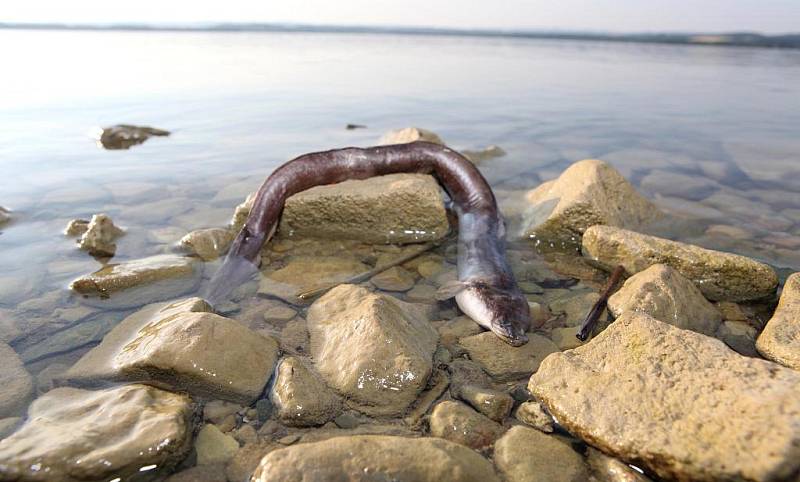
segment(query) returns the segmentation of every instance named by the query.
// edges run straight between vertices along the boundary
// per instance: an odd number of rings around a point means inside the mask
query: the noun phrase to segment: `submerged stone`
[[[321,425],[336,416],[342,405],[341,400],[321,379],[298,358],[294,357],[286,357],[277,366],[274,380],[269,396],[278,418],[282,423],[292,426],[306,426]]]
[[[602,161],[589,159],[574,163],[555,180],[544,183],[529,193],[527,197],[531,206],[525,214],[525,235],[534,239],[563,241],[569,244],[579,244],[581,236],[585,230],[591,226],[599,224],[635,229],[661,216],[660,211],[648,200],[638,193],[628,181],[610,165]]]
[[[110,150],[115,150],[128,149],[133,146],[143,143],[153,136],[168,136],[171,132],[147,126],[139,126],[123,124],[118,125],[102,128],[97,139],[98,144],[104,148]]]
[[[430,416],[430,431],[432,436],[442,438],[475,449],[480,449],[491,445],[504,431],[503,427],[494,421],[459,402],[443,401],[435,406]]]
[[[230,230],[221,228],[208,228],[195,230],[185,235],[179,242],[180,245],[191,253],[199,257],[205,261],[211,261],[220,257],[226,252],[232,241],[234,235]]]
[[[607,453],[668,479],[687,480],[735,480],[776,481],[786,479],[800,468],[800,374],[770,362],[741,356],[713,338],[666,324],[641,313],[626,312],[585,346],[549,356],[529,382],[529,388],[567,430]]]
[[[32,378],[23,365],[22,361],[12,348],[4,343],[0,342],[0,387],[0,418],[19,415],[23,410],[30,400],[33,394],[34,387]]]
[[[276,287],[287,287],[289,293],[294,294],[298,292],[321,287],[334,283],[341,283],[354,276],[369,270],[369,266],[352,257],[318,256],[296,256],[288,260],[286,266],[264,276],[259,284],[259,293],[277,296],[281,293],[274,293]],[[288,296],[278,296],[283,299]]]
[[[239,444],[234,438],[221,432],[217,426],[212,424],[205,424],[199,432],[195,441],[195,448],[197,455],[197,465],[200,466],[208,465],[223,464],[231,460],[239,449]]]
[[[300,236],[330,239],[348,239],[374,244],[393,244],[416,243],[442,239],[449,231],[442,190],[434,178],[428,175],[403,173],[375,177],[363,180],[349,180],[335,184],[314,187],[290,197],[286,201],[278,231],[284,236]]]
[[[193,405],[188,397],[137,384],[99,391],[90,391],[67,387],[54,389],[32,403],[25,424],[9,437],[0,441],[0,479],[24,482],[58,481],[71,482],[118,479],[123,480],[150,480],[159,479],[187,455],[191,446]]]
[[[538,401],[526,401],[517,408],[515,415],[517,419],[524,423],[545,433],[552,433],[554,430],[554,422],[551,416],[546,412]]]
[[[784,286],[779,303],[772,318],[768,322],[756,342],[756,348],[764,357],[796,370],[800,370],[800,273],[794,273],[788,277]]]
[[[412,274],[403,268],[395,266],[384,271],[372,277],[370,282],[378,288],[385,291],[389,291],[404,292],[410,290],[415,285],[415,280]]]
[[[775,272],[770,266],[740,255],[711,250],[692,245],[634,232],[609,226],[598,226],[589,227],[584,234],[582,249],[584,255],[597,261],[609,268],[622,265],[629,274],[635,274],[657,264],[668,265],[693,282],[708,300],[740,301],[754,300],[770,296],[774,293],[778,283],[778,278]]]
[[[572,447],[555,436],[545,434],[537,430],[518,425],[508,430],[504,436],[495,443],[494,459],[497,466],[509,482],[576,482],[588,480],[588,471],[583,459]]]
[[[424,141],[444,145],[444,143],[440,137],[434,132],[424,129],[416,127],[408,127],[400,129],[392,130],[382,136],[377,145],[388,145],[409,143],[417,141]]]
[[[429,322],[422,308],[396,299],[390,296],[373,293],[363,287],[341,284],[316,301],[308,310],[307,322],[310,335],[310,350],[317,369],[329,386],[335,389],[360,411],[377,415],[400,415],[410,406],[425,386],[432,370],[432,358],[437,345],[438,335]]]
[[[499,482],[491,462],[467,447],[438,438],[411,438],[395,436],[367,435],[336,437],[319,442],[301,444],[273,451],[262,459],[252,478],[252,482],[264,482],[298,480],[306,482],[320,482],[338,480],[382,481],[388,480],[424,482],[438,482],[446,480],[456,480],[464,482]]]
[[[514,400],[508,393],[492,389],[469,384],[464,384],[459,386],[455,385],[451,392],[453,395],[469,404],[476,410],[494,421],[501,422],[509,415],[514,404]]]
[[[644,313],[652,317],[680,328],[690,329],[713,337],[722,319],[721,313],[707,300],[693,283],[671,267],[661,264],[656,264],[634,275],[615,293],[608,299],[608,309],[616,318],[626,311],[634,311]]]
[[[243,403],[249,403],[258,398],[271,375],[277,358],[278,346],[276,341],[254,332],[239,322],[213,314],[208,304],[198,297],[169,304],[160,304],[147,307],[126,318],[106,336],[102,343],[83,356],[64,376],[74,383],[92,385],[112,381],[144,381],[177,390],[185,390],[197,396]]]
[[[114,256],[116,249],[115,240],[124,234],[123,230],[115,226],[111,218],[105,214],[95,214],[89,222],[78,243],[80,249],[86,251],[93,256],[106,257]],[[70,229],[71,224],[67,229]]]
[[[4,207],[0,206],[0,226],[4,226],[3,225],[8,223],[11,219],[10,211]]]
[[[459,343],[467,352],[471,359],[479,363],[488,374],[500,381],[509,381],[529,376],[537,370],[542,360],[550,354],[559,351],[558,347],[550,340],[540,335],[532,333],[528,334],[529,342],[519,347],[514,347],[501,340],[498,336],[491,332],[485,332],[480,334],[460,339]]]
[[[194,258],[172,255],[159,255],[115,264],[110,264],[93,273],[79,277],[70,283],[70,289],[77,294],[82,295],[87,303],[111,307],[131,307],[177,297],[196,288],[200,281],[201,266]]]

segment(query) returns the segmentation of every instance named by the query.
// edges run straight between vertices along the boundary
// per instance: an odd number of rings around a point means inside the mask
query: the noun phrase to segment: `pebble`
[[[285,322],[294,318],[297,314],[296,310],[284,304],[279,304],[277,303],[269,307],[263,312],[263,318],[267,323],[278,322]]]
[[[195,440],[195,448],[197,455],[197,465],[205,465],[224,464],[231,460],[239,448],[239,443],[232,437],[223,433],[218,427],[212,424],[207,424],[202,427]]]
[[[348,413],[344,413],[336,417],[333,421],[337,426],[342,429],[352,429],[357,427],[360,423],[358,418]]]
[[[414,286],[415,280],[413,275],[402,267],[394,266],[372,277],[370,282],[378,288],[385,291],[404,292],[409,290]]]
[[[552,417],[547,413],[539,402],[534,400],[523,402],[516,410],[515,417],[522,422],[545,433],[552,433],[554,430],[554,422]]]

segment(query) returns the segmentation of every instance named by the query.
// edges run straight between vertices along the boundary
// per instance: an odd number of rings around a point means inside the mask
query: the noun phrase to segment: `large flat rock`
[[[601,224],[635,229],[661,216],[660,211],[648,200],[638,193],[628,181],[610,165],[600,160],[589,159],[574,163],[555,180],[546,182],[527,194],[527,200],[531,204],[525,214],[525,234],[529,237],[545,241],[554,240],[564,241],[572,244],[579,241],[584,231],[592,225]]]
[[[756,348],[762,356],[788,367],[800,370],[800,273],[794,273],[788,277],[783,289],[779,303],[773,315],[756,341]]]
[[[194,258],[167,254],[107,265],[93,273],[79,277],[70,283],[70,289],[77,294],[82,295],[88,303],[108,307],[133,307],[177,297],[196,288],[201,278],[201,264]]]
[[[774,270],[767,265],[740,255],[712,250],[614,227],[597,225],[586,230],[583,237],[582,248],[584,256],[591,258],[610,268],[621,264],[630,275],[644,270],[655,264],[663,264],[668,265],[693,282],[707,299],[718,301],[743,301],[754,300],[770,296],[774,293],[779,281]]]
[[[549,356],[530,380],[528,388],[570,432],[606,452],[667,479],[708,481],[719,480],[780,481],[800,470],[800,374],[770,362],[741,356],[717,340],[688,330],[683,330],[640,313],[627,312],[585,346]]]
[[[91,386],[114,381],[139,381],[176,390],[184,390],[196,396],[246,403],[254,401],[261,393],[272,373],[278,354],[277,341],[252,331],[240,322],[213,314],[208,304],[198,297],[172,303],[148,306],[125,319],[106,336],[102,343],[90,351],[68,370],[64,377],[74,383]]]
[[[367,482],[397,481],[438,482],[449,480],[467,482],[500,482],[491,463],[469,448],[438,438],[410,438],[394,436],[362,435],[346,437],[335,437],[324,441],[297,445],[271,452],[262,459],[252,478],[252,482],[293,481],[316,482],[357,480]]]
[[[278,230],[285,236],[321,237],[327,239],[351,239],[373,244],[426,242],[443,238],[449,231],[442,190],[432,176],[419,174],[394,174],[362,180],[351,180],[332,185],[318,186],[297,194],[287,199]]]
[[[420,391],[425,387],[432,370],[432,360],[439,336],[427,319],[424,309],[389,296],[373,293],[363,287],[341,284],[316,301],[308,310],[307,321],[311,347],[310,351],[317,370],[326,382],[360,410],[374,415],[400,415],[413,403]]]
[[[15,416],[20,414],[32,397],[34,387],[32,378],[23,365],[22,361],[15,351],[9,346],[2,342],[0,344],[0,388],[0,418]]]
[[[50,481],[69,482],[107,480],[133,480],[142,481],[156,479],[178,463],[187,455],[191,445],[193,405],[187,396],[168,392],[144,385],[130,385],[101,391],[90,391],[67,387],[54,389],[33,402],[29,409],[27,422],[13,434],[0,441],[0,480],[40,482]]]
[[[656,264],[634,275],[615,293],[608,299],[608,309],[616,318],[626,311],[634,311],[647,314],[652,317],[680,328],[689,329],[711,336],[715,334],[722,320],[722,315],[702,294],[693,283],[671,267],[661,264]]]

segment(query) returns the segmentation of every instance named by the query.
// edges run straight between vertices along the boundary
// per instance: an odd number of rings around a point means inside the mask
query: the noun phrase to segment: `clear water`
[[[591,157],[608,160],[660,206],[679,217],[663,229],[673,238],[756,257],[786,270],[800,270],[800,85],[800,51],[512,39],[307,34],[72,32],[0,31],[3,73],[0,77],[0,205],[13,209],[17,219],[0,234],[0,308],[14,310],[20,303],[59,298],[70,279],[100,267],[61,233],[68,220],[105,211],[129,232],[118,244],[117,261],[159,253],[191,229],[226,225],[234,208],[278,164],[305,152],[345,146],[373,144],[388,129],[415,125],[433,130],[456,149],[475,149],[496,143],[509,155],[480,164],[509,213],[519,209],[512,195],[555,177],[572,162]],[[89,135],[93,128],[119,123],[145,124],[174,132],[123,152],[99,149]],[[347,122],[368,125],[367,129],[345,130]],[[34,373],[48,364],[46,360],[28,368]]]

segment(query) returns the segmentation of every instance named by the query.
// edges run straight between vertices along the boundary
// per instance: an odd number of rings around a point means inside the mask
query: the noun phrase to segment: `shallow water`
[[[388,129],[414,125],[431,129],[456,149],[477,149],[496,143],[509,155],[479,164],[510,216],[520,210],[513,195],[557,176],[571,162],[592,157],[609,161],[661,207],[677,215],[659,231],[678,240],[752,256],[789,271],[800,269],[800,84],[800,51],[536,40],[310,34],[84,32],[0,31],[4,66],[0,86],[0,205],[13,209],[16,220],[0,234],[0,308],[40,314],[14,348],[21,353],[66,325],[48,314],[55,308],[75,306],[64,291],[68,281],[100,266],[60,233],[69,219],[105,211],[129,233],[118,242],[116,261],[162,253],[190,229],[227,225],[234,208],[280,163],[306,152],[350,145],[371,145]],[[120,123],[145,124],[174,132],[123,152],[98,149],[90,134],[93,128]],[[29,371],[35,374],[56,361],[69,364],[87,349],[86,345],[73,352],[54,351],[30,358]],[[124,313],[100,311],[84,320],[119,320]],[[542,299],[565,292],[557,282]],[[365,124],[367,129],[345,130],[346,123]],[[246,319],[250,310],[245,302],[236,316]],[[374,259],[375,253],[361,253],[361,259]],[[526,257],[524,243],[516,251]]]

